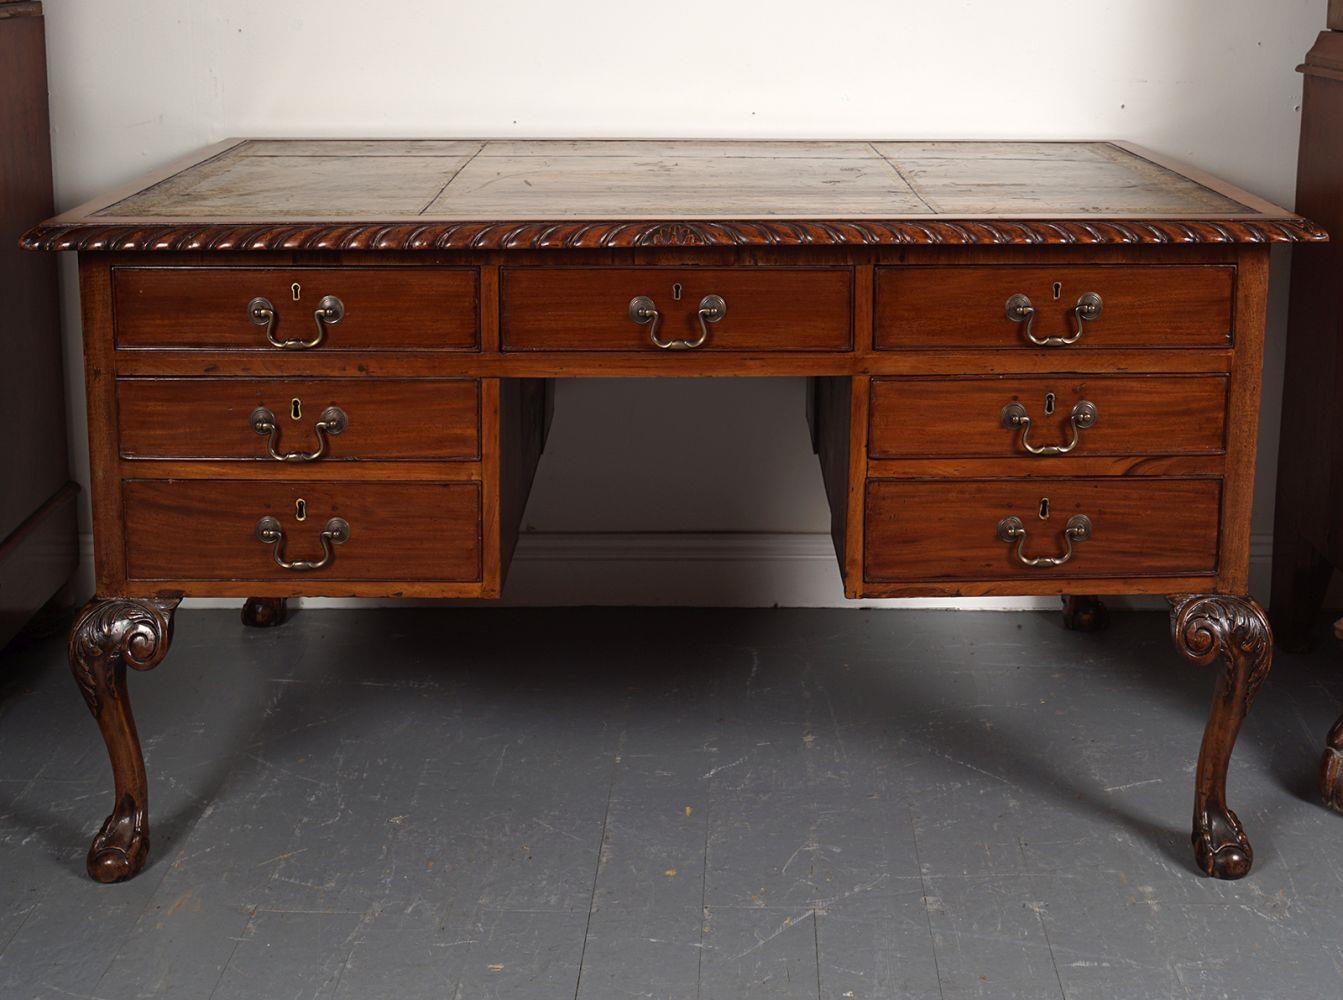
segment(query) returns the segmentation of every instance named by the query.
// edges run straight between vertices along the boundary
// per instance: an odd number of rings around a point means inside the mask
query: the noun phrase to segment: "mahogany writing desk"
[[[249,597],[254,620],[277,615],[288,596],[494,597],[500,593],[549,421],[547,379],[601,376],[810,376],[809,418],[831,509],[834,543],[848,597],[1038,594],[1170,594],[1175,647],[1190,661],[1221,664],[1197,769],[1193,841],[1199,868],[1223,879],[1248,873],[1253,849],[1225,799],[1226,768],[1239,727],[1271,663],[1271,630],[1246,588],[1269,243],[1324,239],[1318,227],[1245,193],[1116,143],[320,141],[228,141],[29,232],[27,247],[80,252],[98,596],[78,617],[69,642],[73,672],[108,744],[116,786],[113,810],[92,843],[87,868],[101,882],[134,876],[148,855],[146,776],[125,687],[125,668],[151,669],[166,656],[176,604],[185,595]]]

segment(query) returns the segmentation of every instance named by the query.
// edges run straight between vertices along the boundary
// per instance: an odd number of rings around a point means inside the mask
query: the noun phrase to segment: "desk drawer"
[[[506,351],[660,351],[652,341],[653,325],[630,318],[631,300],[645,295],[658,311],[657,336],[661,341],[692,343],[705,336],[697,351],[844,351],[852,348],[853,280],[851,268],[771,268],[633,267],[627,268],[523,267],[502,269],[501,336]],[[725,307],[720,318],[701,327],[700,306],[707,296],[719,296]]]
[[[1221,485],[1219,480],[1157,480],[1043,479],[1027,480],[869,481],[866,488],[865,577],[870,582],[1174,576],[1196,576],[1216,572]],[[1021,550],[1026,558],[1058,558],[1067,553],[1066,527],[1077,514],[1090,519],[1090,538],[1073,542],[1073,557],[1059,567],[1023,565],[1017,558],[1018,541],[999,539],[1000,522],[1015,516],[1027,534]],[[1046,497],[1048,501],[1048,520],[1039,517]]]
[[[213,480],[134,480],[123,483],[127,576],[137,580],[245,580],[298,582],[303,580],[468,582],[481,579],[481,494],[476,483],[241,482]],[[333,517],[348,524],[348,536],[341,544],[328,544],[329,560],[322,568],[299,570],[281,568],[274,559],[319,561],[324,553],[322,534]],[[276,542],[258,539],[258,520],[273,517],[283,537]],[[296,520],[301,500],[304,520]]]
[[[1231,338],[1235,267],[1219,265],[1171,266],[1065,265],[1053,267],[1027,266],[880,267],[877,272],[876,347],[882,349],[975,348],[1034,347],[1027,333],[1037,339],[1077,337],[1072,345],[1049,344],[1062,352],[1093,348],[1161,347],[1227,347]],[[1099,296],[1099,312],[1080,320],[1076,311],[1087,296]],[[1022,295],[1034,311],[1032,319],[1019,310],[1009,319],[1008,302]]]
[[[871,458],[978,457],[1005,458],[1031,455],[1030,449],[1070,448],[1066,455],[1158,455],[1213,454],[1224,451],[1228,378],[1224,376],[1098,376],[1060,375],[946,379],[874,379],[871,390],[869,449]]]
[[[480,408],[478,382],[474,380],[386,379],[322,379],[126,378],[117,381],[120,450],[123,457],[153,459],[230,459],[275,462],[273,454],[313,456],[320,462],[379,459],[474,460],[480,456]],[[340,416],[331,420],[332,407]],[[295,464],[310,459],[289,459]]]
[[[478,271],[474,268],[129,268],[113,269],[116,342],[122,348],[237,349],[301,354],[305,351],[476,350],[479,343]],[[341,307],[319,323],[315,314],[330,295]],[[258,297],[271,304],[274,323],[251,307]],[[276,347],[273,341],[313,346],[288,348]]]

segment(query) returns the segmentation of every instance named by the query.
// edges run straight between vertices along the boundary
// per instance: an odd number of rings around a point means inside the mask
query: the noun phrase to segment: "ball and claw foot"
[[[1063,622],[1067,630],[1087,633],[1104,631],[1109,625],[1109,613],[1104,603],[1096,596],[1073,595],[1063,597]]]
[[[130,796],[126,795],[119,800],[91,844],[86,861],[86,868],[91,878],[100,883],[109,884],[125,881],[139,872],[148,856],[150,846],[147,818],[142,808],[138,808]]]
[[[93,839],[87,858],[87,873],[99,883],[121,882],[139,873],[149,854],[148,789],[142,753],[131,709],[126,682],[126,669],[150,670],[163,660],[171,640],[173,615],[181,597],[171,597],[95,599],[78,614],[70,635],[68,650],[73,676],[102,733],[111,765],[115,788],[112,811]]]
[[[1198,868],[1206,875],[1221,879],[1240,879],[1249,873],[1253,863],[1253,848],[1234,812],[1227,806],[1226,777],[1236,738],[1257,693],[1271,669],[1273,638],[1264,610],[1252,598],[1221,595],[1184,595],[1172,597],[1171,628],[1175,648],[1187,661],[1203,666],[1219,665],[1212,703],[1197,762],[1192,842]]]
[[[1324,804],[1331,809],[1343,813],[1343,717],[1340,717],[1329,734],[1327,746],[1321,762],[1320,779],[1320,791]]]
[[[1253,848],[1235,813],[1229,809],[1219,812],[1205,811],[1196,816],[1191,838],[1198,867],[1205,875],[1222,880],[1236,880],[1244,877],[1250,872],[1253,862]]]
[[[243,607],[241,615],[243,625],[252,628],[265,628],[276,627],[284,623],[288,618],[287,600],[283,598],[249,597]]]

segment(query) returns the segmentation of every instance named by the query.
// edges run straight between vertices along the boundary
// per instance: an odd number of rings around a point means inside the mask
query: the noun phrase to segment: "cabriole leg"
[[[1226,803],[1226,776],[1235,740],[1258,690],[1269,673],[1272,660],[1272,633],[1264,611],[1252,598],[1215,595],[1187,595],[1172,598],[1172,638],[1179,653],[1196,665],[1209,665],[1220,660],[1210,715],[1198,757],[1192,841],[1198,866],[1207,876],[1237,880],[1250,872],[1254,851],[1237,817]]]
[[[1063,597],[1063,621],[1066,629],[1081,632],[1097,632],[1105,630],[1109,624],[1108,610],[1100,598],[1093,596],[1074,595]]]
[[[1343,813],[1343,717],[1340,717],[1333,727],[1328,737],[1326,749],[1321,763],[1320,788],[1324,803],[1332,809]]]
[[[149,852],[149,835],[146,772],[126,687],[126,666],[141,670],[152,669],[164,659],[171,640],[174,613],[180,597],[141,599],[94,599],[78,614],[69,639],[69,655],[72,672],[105,740],[112,768],[115,790],[112,811],[94,838],[87,857],[87,871],[92,878],[101,883],[119,882],[136,875],[142,867]]]
[[[258,628],[277,627],[287,620],[287,600],[283,598],[249,597],[242,608],[242,622],[246,627]]]

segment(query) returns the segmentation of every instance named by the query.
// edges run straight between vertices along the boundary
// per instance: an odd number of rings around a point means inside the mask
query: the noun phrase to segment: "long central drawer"
[[[749,267],[725,268],[689,267],[508,267],[501,270],[501,339],[505,351],[659,351],[653,335],[663,342],[699,343],[695,351],[845,351],[853,342],[853,271],[847,267]],[[641,321],[631,315],[631,301],[642,297],[657,316],[647,312]],[[717,298],[722,313],[708,311],[702,324],[700,311]]]

